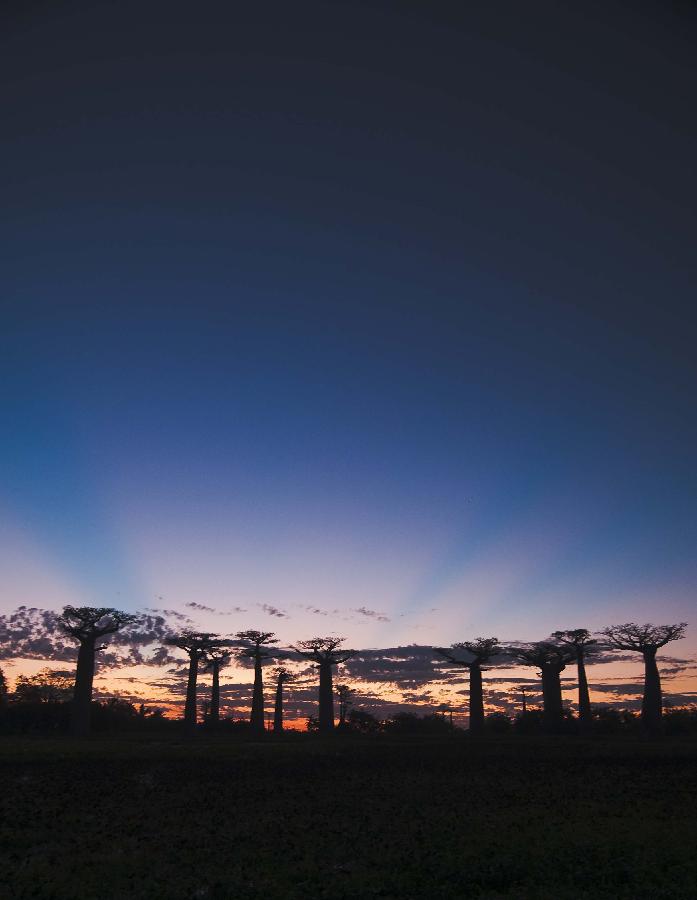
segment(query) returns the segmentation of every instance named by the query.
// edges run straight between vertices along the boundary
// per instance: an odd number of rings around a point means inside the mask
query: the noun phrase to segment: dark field
[[[473,744],[462,741],[297,741],[232,744],[221,739],[174,743],[149,740],[72,742],[4,738],[0,741],[2,898],[100,898],[183,898],[467,898],[697,898],[697,748],[694,742],[595,742],[510,739]]]

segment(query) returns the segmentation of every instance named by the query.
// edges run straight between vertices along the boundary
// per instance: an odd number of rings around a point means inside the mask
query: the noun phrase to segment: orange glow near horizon
[[[352,679],[341,673],[334,680],[348,683],[354,692],[353,708],[364,709],[384,719],[398,709],[408,709],[421,714],[447,709],[458,724],[466,724],[468,714],[466,673],[457,673],[455,684],[436,678],[412,691],[388,679],[380,682]],[[97,672],[95,679],[96,696],[117,696],[139,705],[161,708],[168,719],[182,716],[184,697],[174,698],[166,683],[166,670],[140,666]],[[644,675],[641,660],[628,662],[599,664],[588,667],[591,702],[598,705],[636,708],[641,696]],[[521,711],[522,697],[518,678],[524,678],[529,708],[540,707],[540,684],[531,667],[514,667],[488,671],[488,681],[485,673],[485,704],[488,712],[503,711],[511,714]],[[305,676],[288,685],[285,693],[284,726],[292,730],[305,730],[308,716],[316,714],[316,680]],[[247,720],[250,712],[249,702],[226,702],[225,686],[236,685],[239,690],[251,693],[252,682],[249,668],[231,666],[221,675],[221,719]],[[697,701],[697,675],[691,673],[697,668],[693,665],[692,670],[663,677],[663,689],[669,705],[686,706]],[[3,662],[9,688],[19,675],[32,675],[45,668],[72,672],[75,664],[33,659],[16,659]],[[565,704],[575,708],[577,692],[574,668],[570,666],[563,674],[562,689]],[[204,705],[210,690],[209,676],[202,675],[199,681],[199,705]],[[267,719],[273,708],[273,684],[268,676],[265,682]],[[671,695],[689,699],[673,704],[670,700]]]

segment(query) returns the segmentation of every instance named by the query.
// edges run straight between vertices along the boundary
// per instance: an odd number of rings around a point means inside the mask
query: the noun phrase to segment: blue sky
[[[471,638],[473,631],[534,640],[559,627],[596,627],[622,620],[689,621],[695,585],[694,251],[696,134],[687,96],[697,77],[683,23],[668,11],[621,21],[598,7],[587,16],[555,6],[545,32],[533,12],[526,18],[397,11],[393,6],[338,4],[271,16],[219,6],[205,23],[175,3],[164,20],[147,11],[135,29],[136,5],[91,4],[75,12],[17,13],[4,39],[7,178],[3,245],[2,419],[3,609],[77,601],[134,608],[193,601],[219,608],[245,607],[234,628],[265,625],[263,603],[285,611],[288,640],[332,629],[371,646]],[[389,623],[355,613],[361,607],[381,612]],[[331,612],[321,622],[302,605]]]

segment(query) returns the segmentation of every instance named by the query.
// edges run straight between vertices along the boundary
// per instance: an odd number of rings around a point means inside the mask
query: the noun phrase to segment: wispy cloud
[[[265,604],[257,604],[265,613],[273,617],[282,618],[289,618],[288,614],[284,611],[272,605],[264,603]]]
[[[183,605],[193,610],[223,616],[247,612],[247,609],[237,606],[224,610],[219,609],[193,601],[189,601]]]
[[[353,610],[362,616],[382,622],[388,622],[391,620],[383,613],[369,609],[363,606]]]
[[[161,614],[168,618],[176,620],[182,623],[191,624],[193,623],[189,616],[177,610],[172,609],[147,607],[146,611]]]

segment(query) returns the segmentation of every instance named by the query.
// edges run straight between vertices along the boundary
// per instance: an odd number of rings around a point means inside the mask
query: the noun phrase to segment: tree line
[[[645,665],[641,717],[642,728],[651,736],[661,733],[663,710],[662,688],[656,657],[661,648],[684,637],[687,623],[664,625],[625,623],[604,628],[594,636],[586,629],[555,631],[547,640],[526,644],[503,644],[495,637],[482,637],[432,649],[450,664],[467,670],[469,686],[469,733],[474,736],[481,734],[485,724],[484,672],[497,658],[538,669],[542,687],[542,718],[545,730],[551,734],[562,730],[564,719],[560,674],[571,664],[576,665],[578,692],[578,731],[588,735],[593,720],[585,665],[609,651],[625,651],[640,654]],[[273,729],[276,734],[283,732],[284,685],[293,678],[293,672],[281,664],[288,658],[308,659],[318,671],[318,714],[313,723],[321,734],[333,733],[335,725],[333,674],[336,667],[354,657],[358,651],[342,647],[343,637],[318,637],[298,642],[285,651],[275,647],[279,642],[274,633],[247,629],[227,638],[212,633],[184,630],[165,639],[165,646],[182,650],[189,660],[183,720],[189,732],[197,726],[197,689],[200,670],[207,671],[213,676],[207,722],[214,727],[220,722],[220,670],[235,654],[252,662],[255,671],[249,725],[253,734],[265,733],[263,665],[273,659],[280,663],[273,671],[275,687]],[[113,608],[65,606],[57,621],[57,627],[77,644],[77,660],[71,694],[71,731],[79,737],[90,733],[96,655],[107,648],[104,640],[135,621],[136,616]],[[339,726],[345,726],[350,690],[347,685],[339,685]],[[8,691],[0,673],[0,704]]]

